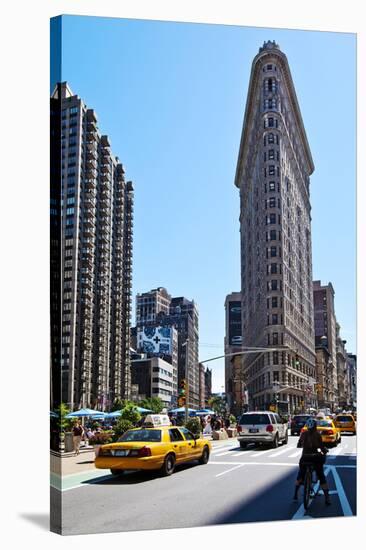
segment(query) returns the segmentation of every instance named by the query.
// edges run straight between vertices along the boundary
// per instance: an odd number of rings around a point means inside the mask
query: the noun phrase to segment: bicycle
[[[310,502],[310,497],[315,498],[318,494],[320,486],[314,492],[314,487],[317,481],[315,474],[315,468],[314,461],[310,459],[316,458],[318,461],[321,454],[319,453],[315,453],[306,455],[307,461],[304,460],[302,464],[305,468],[303,483],[304,488],[303,493],[303,501],[304,509],[307,510]]]

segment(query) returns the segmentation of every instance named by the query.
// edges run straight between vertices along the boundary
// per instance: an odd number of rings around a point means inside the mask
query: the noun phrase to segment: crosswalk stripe
[[[233,453],[233,451],[232,450],[228,450],[228,451],[217,454],[214,456],[221,457],[219,456],[232,455]]]
[[[237,447],[235,446],[223,446],[219,448],[214,448],[212,449],[211,454],[215,454],[220,453],[227,450],[232,448],[233,449]]]
[[[290,457],[288,458],[296,457],[301,455],[302,451],[300,448],[299,450],[298,450],[292,454],[288,456]]]
[[[269,458],[275,457],[283,454],[287,452],[291,452],[294,448],[295,447],[288,447],[275,452],[274,453],[269,455]]]

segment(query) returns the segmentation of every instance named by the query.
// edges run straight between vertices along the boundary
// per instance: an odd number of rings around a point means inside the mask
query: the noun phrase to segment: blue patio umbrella
[[[121,411],[112,411],[114,412],[106,413],[105,416],[106,419],[117,418],[121,415]],[[138,412],[143,414],[147,413],[151,413],[152,411],[148,409],[146,409],[142,407],[136,407],[136,408]]]
[[[173,409],[168,412],[175,414],[184,413],[185,413],[186,410],[185,407],[181,407],[179,408]],[[190,408],[188,408],[188,413],[195,412],[195,410]]]
[[[103,418],[105,417],[105,413],[101,412],[103,411],[94,410],[87,408],[83,408],[79,410],[72,412],[65,416],[65,418],[77,418],[90,417],[94,418],[98,417],[99,418]]]
[[[106,419],[115,418],[119,417],[121,415],[121,411],[112,411],[114,412],[106,413],[105,416]]]
[[[141,413],[150,413],[154,412],[152,410],[141,407],[137,407],[138,412]]]
[[[215,412],[209,409],[203,409],[195,411],[195,414],[198,416],[212,415],[216,413]]]
[[[51,418],[58,418],[59,415],[55,412],[54,411],[50,411],[49,413]]]

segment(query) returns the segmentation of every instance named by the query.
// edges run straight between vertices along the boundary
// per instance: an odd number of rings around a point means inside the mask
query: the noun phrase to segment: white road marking
[[[224,445],[226,446],[215,447],[212,449],[211,454],[218,453],[223,452],[221,451],[227,450],[232,448],[233,449],[237,447],[236,445]]]
[[[337,467],[329,467],[331,468],[333,475],[336,487],[340,501],[344,517],[345,516],[353,516],[352,511],[349,502],[347,498],[340,478],[336,468]]]
[[[339,446],[338,448],[334,449],[331,450],[328,454],[328,458],[330,459],[334,459],[343,451],[342,447]]]
[[[274,453],[269,455],[269,458],[275,457],[283,454],[287,452],[291,452],[292,451],[294,447],[289,447],[285,448],[275,452]]]
[[[233,451],[231,450],[227,450],[229,451],[226,451],[222,453],[217,454],[214,456],[220,457],[218,456],[232,455]]]
[[[306,511],[303,504],[301,504],[301,505],[291,519],[307,519],[307,516],[305,516]],[[316,494],[319,489],[320,484],[318,480],[317,482],[314,486],[314,493]],[[325,467],[324,472],[326,478],[329,472],[332,467],[328,466],[329,467]],[[313,499],[311,498],[310,497],[309,504],[309,508]]]
[[[232,468],[230,468],[230,469],[220,473],[215,476],[216,478],[226,474],[232,471],[242,467],[245,464],[239,464],[241,465],[237,465]]]
[[[288,456],[290,457],[288,458],[291,458],[296,457],[301,455],[302,451],[302,449],[300,449],[298,450],[292,454]]]

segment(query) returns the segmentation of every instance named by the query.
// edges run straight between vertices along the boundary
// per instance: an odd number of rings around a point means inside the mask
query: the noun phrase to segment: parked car
[[[241,417],[237,427],[238,435],[237,437],[242,449],[246,448],[249,443],[261,444],[268,445],[274,448],[276,448],[280,442],[287,445],[288,439],[288,423],[282,421],[278,414],[270,411],[256,411],[244,413]]]
[[[302,415],[296,415],[292,418],[291,425],[291,435],[296,435],[300,434],[302,428],[303,428],[307,421],[311,416],[311,415],[304,414]]]

